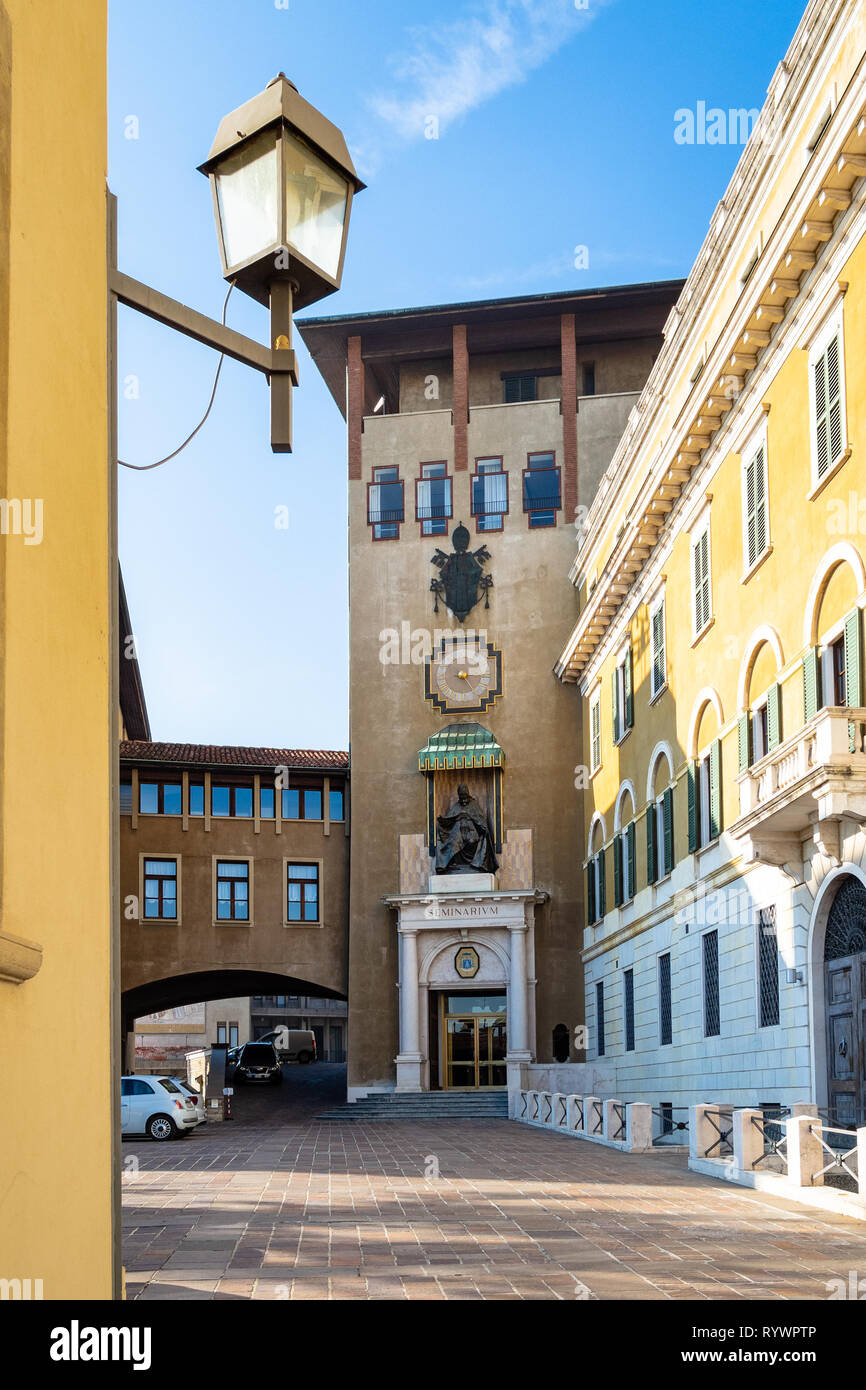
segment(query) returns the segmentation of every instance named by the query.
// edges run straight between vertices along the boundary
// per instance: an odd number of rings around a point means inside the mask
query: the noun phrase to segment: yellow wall
[[[608,841],[613,831],[613,806],[622,780],[631,779],[637,792],[637,817],[644,815],[649,757],[657,741],[668,740],[673,750],[678,782],[675,794],[675,858],[688,853],[686,783],[682,774],[689,755],[688,736],[696,700],[706,686],[717,691],[724,717],[722,748],[722,827],[728,827],[738,817],[738,691],[741,667],[754,632],[765,623],[775,628],[782,645],[782,740],[789,738],[804,722],[802,659],[805,651],[804,618],[812,579],[827,552],[840,541],[847,542],[866,559],[866,514],[851,509],[863,497],[859,447],[866,434],[866,240],[853,249],[840,278],[849,284],[843,302],[847,435],[853,454],[811,501],[810,409],[807,350],[792,348],[763,397],[766,406],[770,555],[743,583],[742,457],[730,451],[709,482],[713,624],[694,645],[691,624],[690,531],[680,528],[665,562],[668,691],[650,704],[649,607],[640,605],[631,626],[634,655],[634,728],[617,747],[612,741],[611,679],[619,643],[601,668],[602,766],[593,778],[585,809],[584,855],[593,812],[604,814]],[[819,636],[850,611],[858,600],[854,571],[845,563],[830,575],[820,606]],[[771,649],[758,650],[748,699],[761,696],[777,674]],[[718,733],[716,714],[708,707],[699,724],[698,750]],[[646,838],[641,825],[637,838],[637,887],[646,885]],[[589,700],[583,702],[585,747],[589,738]],[[612,879],[608,883],[608,902],[612,904]]]
[[[2,909],[0,932],[40,943],[45,953],[38,973],[21,983],[0,982],[0,1047],[4,1120],[0,1157],[0,1277],[42,1279],[45,1298],[111,1298],[113,1286],[111,967],[112,887],[110,798],[117,719],[112,671],[114,542],[113,495],[108,459],[105,209],[106,8],[104,0],[77,0],[71,4],[0,0],[0,19],[7,101],[11,71],[11,233],[8,249],[0,239],[0,280],[8,284],[8,315],[0,299],[0,337],[8,333],[9,359],[4,497],[43,501],[42,544],[25,545],[23,535],[0,537],[5,578],[2,612]]]

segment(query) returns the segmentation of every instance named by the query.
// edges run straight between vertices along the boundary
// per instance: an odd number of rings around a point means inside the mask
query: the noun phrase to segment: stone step
[[[430,1092],[405,1094],[383,1093],[334,1108],[317,1117],[321,1120],[346,1122],[453,1119],[478,1119],[507,1118],[508,1102],[506,1093],[485,1094],[479,1093]]]

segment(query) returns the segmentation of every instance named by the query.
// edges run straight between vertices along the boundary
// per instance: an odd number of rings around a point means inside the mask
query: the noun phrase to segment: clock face
[[[501,652],[491,644],[474,638],[464,639],[460,633],[453,638],[445,638],[433,653],[425,668],[425,696],[438,709],[445,712],[479,713],[485,711],[502,692]]]

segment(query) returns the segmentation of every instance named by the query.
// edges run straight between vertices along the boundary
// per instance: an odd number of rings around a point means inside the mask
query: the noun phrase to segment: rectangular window
[[[416,519],[421,523],[421,534],[425,536],[447,534],[448,522],[452,515],[452,481],[447,475],[447,464],[443,462],[421,464],[421,476],[416,482]]]
[[[844,634],[826,645],[821,653],[821,687],[824,706],[847,706],[847,687]]]
[[[744,553],[745,569],[750,570],[764,553],[769,543],[767,505],[766,447],[762,444],[745,465],[743,485]]]
[[[476,458],[476,472],[472,477],[472,514],[476,519],[477,530],[481,532],[502,530],[504,516],[508,511],[508,475],[503,469],[501,457]]]
[[[651,610],[650,618],[651,634],[651,697],[655,697],[662,689],[666,682],[666,650],[665,607],[663,597],[654,606]]]
[[[144,887],[145,919],[177,920],[177,861],[173,859],[146,859],[144,865]]]
[[[217,1038],[216,1040],[218,1045],[225,1045],[227,1042],[227,1030],[225,1022],[217,1022]]]
[[[216,818],[228,817],[253,818],[253,790],[251,786],[230,784],[211,784],[211,815]]]
[[[768,706],[765,702],[752,711],[751,719],[752,723],[752,761],[757,762],[765,756],[769,749]]]
[[[323,820],[323,802],[322,789],[318,787],[301,787],[299,788],[287,788],[282,791],[282,818],[290,820],[294,819],[317,820]]]
[[[597,982],[595,987],[596,993],[596,1018],[597,1040],[597,1053],[600,1057],[605,1055],[605,1028],[604,1005],[604,982]]]
[[[319,870],[316,864],[288,864],[287,869],[287,922],[317,922],[319,918]]]
[[[815,484],[825,477],[841,457],[845,450],[841,348],[841,333],[838,327],[812,362],[812,393]]]
[[[590,772],[594,773],[601,765],[600,705],[600,695],[597,694],[590,706],[590,749],[591,761]]]
[[[249,921],[249,866],[248,862],[224,861],[217,861],[216,871],[217,905],[217,920]]]
[[[584,362],[582,369],[582,394],[585,396],[593,396],[596,392],[596,371],[594,362]]]
[[[706,627],[710,620],[712,611],[709,539],[709,525],[692,542],[693,609],[693,628],[695,637]]]
[[[182,783],[155,781],[139,781],[139,813],[144,814],[155,814],[178,815],[182,814]]]
[[[758,931],[759,1014],[761,1027],[777,1026],[780,1020],[779,967],[775,907],[770,907],[759,912]]]
[[[625,1040],[625,1051],[635,1051],[634,985],[633,969],[627,969],[624,973]]]
[[[239,1028],[238,1024],[233,1022],[229,1026],[229,1037],[228,1041],[230,1047],[234,1047],[238,1046],[239,1038]]]
[[[631,648],[629,647],[613,673],[613,719],[614,741],[618,742],[633,725],[632,660]]]
[[[343,821],[345,817],[344,812],[344,791],[340,789],[331,788],[329,792],[329,817],[331,821]]]
[[[204,782],[189,782],[189,814],[192,816],[204,816]]]
[[[671,957],[669,952],[659,956],[658,963],[659,1019],[659,1027],[660,1045],[664,1046],[672,1043],[672,1003],[671,980]]]
[[[132,782],[127,780],[121,780],[119,787],[119,813],[122,815],[131,815],[133,807]]]
[[[503,375],[504,403],[517,403],[527,401],[535,401],[537,397],[537,377],[529,372]]]
[[[373,481],[368,487],[368,524],[373,527],[373,540],[399,539],[399,528],[404,518],[404,498],[403,483],[399,477],[399,470],[396,466],[375,468],[373,472]]]
[[[718,932],[714,930],[705,933],[702,938],[704,1012],[704,1037],[720,1036],[719,960],[718,947]]]
[[[260,809],[259,813],[261,819],[275,819],[275,788],[272,786],[266,786],[260,785]]]
[[[699,842],[701,846],[707,845],[711,839],[711,813],[710,760],[707,756],[699,762],[698,769],[699,825]]]
[[[530,453],[528,457],[528,465],[523,474],[523,511],[528,514],[530,528],[556,526],[556,514],[560,506],[560,469],[555,465],[555,453]]]

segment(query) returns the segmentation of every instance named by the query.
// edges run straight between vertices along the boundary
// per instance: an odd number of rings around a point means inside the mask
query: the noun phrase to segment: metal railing
[[[847,1187],[846,1175],[859,1189],[857,1141],[856,1133],[852,1131],[819,1124],[810,1126],[810,1133],[816,1138],[831,1159],[827,1164],[812,1174],[812,1185],[822,1185],[825,1176],[844,1180]],[[827,1142],[823,1136],[836,1135],[848,1142],[842,1143]],[[856,1167],[849,1166],[853,1162]]]
[[[573,1102],[573,1108],[574,1122],[572,1127],[575,1131],[584,1129],[584,1107],[583,1098],[576,1096],[572,1098]]]
[[[753,1161],[752,1168],[756,1169],[765,1163],[767,1171],[788,1172],[787,1145],[787,1134],[780,1121],[791,1112],[780,1109],[766,1110],[762,1117],[751,1116],[751,1124],[760,1134],[763,1140],[764,1152]]]
[[[566,1125],[567,1121],[567,1097],[561,1094],[557,1096],[556,1106],[557,1112],[553,1122],[558,1126]]]
[[[652,1143],[654,1147],[661,1147],[667,1144],[676,1145],[680,1142],[675,1136],[681,1133],[688,1137],[689,1129],[689,1107],[661,1106],[652,1110],[653,1117],[659,1120],[659,1133],[653,1136]],[[685,1119],[676,1119],[678,1115],[685,1116]]]
[[[705,1119],[718,1136],[704,1152],[702,1158],[715,1158],[728,1157],[733,1154],[733,1145],[731,1136],[733,1132],[733,1107],[720,1106],[705,1111]]]
[[[607,1137],[616,1142],[621,1142],[625,1140],[626,1134],[626,1104],[614,1103],[611,1108],[615,1119],[615,1125],[612,1133]]]
[[[541,1097],[546,1107],[546,1113],[540,1116],[542,1123],[546,1123],[550,1121],[552,1117],[552,1099],[550,1094],[546,1093]]]
[[[590,1113],[586,1116],[586,1120],[588,1128],[588,1132],[593,1135],[603,1135],[603,1106],[602,1102],[598,1100],[594,1100],[592,1104]]]

